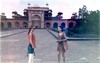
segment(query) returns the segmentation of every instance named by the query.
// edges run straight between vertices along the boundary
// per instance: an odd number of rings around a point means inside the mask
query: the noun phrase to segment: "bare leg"
[[[32,63],[34,63],[34,52],[32,55]]]
[[[63,62],[64,63],[65,63],[65,52],[62,52]]]
[[[28,54],[29,60],[28,58],[28,63],[33,63],[34,59],[34,55],[32,54]]]
[[[60,63],[60,51],[58,51],[58,63]]]

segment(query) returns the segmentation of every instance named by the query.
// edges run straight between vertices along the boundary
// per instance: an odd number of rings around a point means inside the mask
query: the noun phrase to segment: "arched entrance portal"
[[[23,22],[23,28],[27,28],[28,27],[28,23],[27,22]]]
[[[12,23],[10,22],[8,22],[8,28],[11,28],[12,27]]]
[[[61,23],[61,25],[64,29],[65,27],[65,23]]]
[[[36,28],[41,28],[41,17],[37,15],[34,15],[32,18],[32,25],[38,27]]]
[[[58,23],[56,21],[53,25],[53,28],[58,28]]]
[[[46,24],[47,29],[48,27],[49,29],[51,25],[48,21]]]
[[[4,23],[2,22],[0,24],[2,29],[3,27],[4,29]]]
[[[21,27],[20,26],[19,22],[15,22],[15,27],[17,28]]]

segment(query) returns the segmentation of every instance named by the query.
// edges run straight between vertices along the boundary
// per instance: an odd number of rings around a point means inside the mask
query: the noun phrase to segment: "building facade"
[[[1,28],[29,28],[31,26],[36,26],[38,28],[57,28],[58,26],[62,26],[64,28],[69,28],[71,24],[71,27],[74,27],[76,24],[76,22],[70,19],[65,19],[55,20],[49,19],[45,19],[45,17],[49,17],[44,14],[48,11],[50,14],[51,9],[47,8],[49,7],[44,7],[34,6],[32,7],[30,6],[26,9],[24,9],[24,14],[26,15],[22,16],[19,15],[15,12],[14,11],[15,15],[14,14],[13,18],[8,19],[10,18],[6,18],[5,14],[2,14],[1,17],[1,21],[0,22]],[[17,14],[17,18],[16,16]]]

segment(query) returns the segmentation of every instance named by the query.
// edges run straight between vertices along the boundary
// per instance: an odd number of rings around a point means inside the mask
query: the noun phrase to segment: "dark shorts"
[[[34,49],[30,43],[28,46],[28,53],[34,53]]]

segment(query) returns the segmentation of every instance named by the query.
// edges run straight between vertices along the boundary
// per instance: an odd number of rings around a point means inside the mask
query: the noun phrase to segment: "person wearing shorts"
[[[33,63],[34,61],[34,59],[35,51],[34,51],[36,47],[36,42],[35,35],[33,33],[35,29],[36,28],[32,27],[29,29],[28,36],[28,44],[29,42],[28,46],[27,50],[28,48],[28,63]]]

